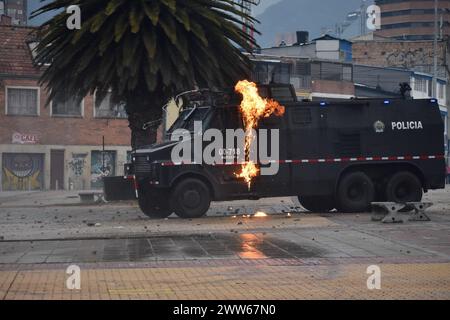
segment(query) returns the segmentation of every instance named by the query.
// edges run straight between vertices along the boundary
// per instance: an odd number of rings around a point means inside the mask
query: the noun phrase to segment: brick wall
[[[37,135],[40,145],[102,145],[102,136],[105,136],[106,145],[130,146],[130,131],[128,127],[128,121],[125,119],[104,119],[94,118],[93,107],[94,109],[94,100],[92,96],[89,96],[84,99],[84,115],[82,118],[66,117],[52,117],[50,114],[50,106],[45,106],[47,96],[44,88],[40,88],[40,116],[16,116],[6,115],[5,100],[6,86],[28,86],[37,87],[37,81],[33,80],[10,80],[0,79],[0,144],[10,144],[12,140],[12,134],[15,132],[26,134]]]
[[[433,66],[433,41],[358,41],[353,43],[353,59],[355,64],[359,64],[377,66],[396,67],[410,69],[420,66]],[[446,64],[447,43],[441,41],[438,46],[438,65],[442,66]]]

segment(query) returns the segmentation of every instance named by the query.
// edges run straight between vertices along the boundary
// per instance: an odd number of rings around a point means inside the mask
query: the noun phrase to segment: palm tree
[[[257,21],[241,10],[243,1],[231,0],[56,0],[33,12],[33,17],[56,10],[61,12],[42,25],[39,31],[40,42],[36,49],[36,65],[44,66],[41,83],[49,89],[49,102],[60,91],[75,97],[82,97],[95,92],[100,100],[111,90],[113,101],[125,102],[132,133],[132,147],[155,143],[157,125],[150,128],[150,132],[142,131],[142,125],[147,122],[161,119],[162,105],[176,93],[199,86],[220,87],[233,85],[236,81],[250,74],[250,61],[243,51],[251,52],[256,45],[255,39],[243,30],[253,29],[253,23]],[[78,5],[81,10],[82,25],[80,30],[68,30],[66,23],[69,16],[65,9],[71,5]]]

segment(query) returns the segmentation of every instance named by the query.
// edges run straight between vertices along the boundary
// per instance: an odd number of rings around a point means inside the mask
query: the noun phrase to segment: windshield
[[[203,121],[210,109],[210,107],[196,107],[194,108],[186,109],[182,111],[177,119],[168,132],[169,134],[173,133],[176,129],[184,129],[193,132],[194,130],[194,121]]]

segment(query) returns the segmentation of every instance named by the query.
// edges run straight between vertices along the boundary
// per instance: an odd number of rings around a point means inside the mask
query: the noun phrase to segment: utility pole
[[[434,29],[435,27],[434,34],[434,46],[433,44],[434,50],[434,55],[433,74],[433,97],[437,99],[437,87],[438,67],[438,36],[439,32],[438,19],[438,0],[435,0],[435,6]]]

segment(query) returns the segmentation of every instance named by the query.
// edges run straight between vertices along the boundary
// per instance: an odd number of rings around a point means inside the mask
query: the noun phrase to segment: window
[[[108,93],[103,100],[100,100],[95,97],[95,111],[94,116],[97,118],[118,118],[122,119],[127,118],[127,114],[125,110],[125,103],[113,103],[111,100],[111,93]]]
[[[7,87],[7,96],[6,109],[8,115],[30,115],[35,116],[39,114],[39,88],[23,88]]]
[[[440,99],[444,99],[445,97],[445,85],[443,84],[438,84],[438,98]]]
[[[52,116],[69,116],[82,117],[82,99],[74,97],[70,97],[64,92],[63,92],[56,95],[52,102]]]
[[[350,81],[354,80],[353,79],[352,74],[352,67],[350,66],[343,66],[343,80]]]
[[[325,63],[321,63],[321,78],[319,79],[325,80],[329,80],[338,81],[342,80],[343,76],[343,67],[341,64]]]
[[[414,85],[414,90],[416,91],[423,92],[423,93],[427,92],[427,80],[422,78],[415,78]]]

